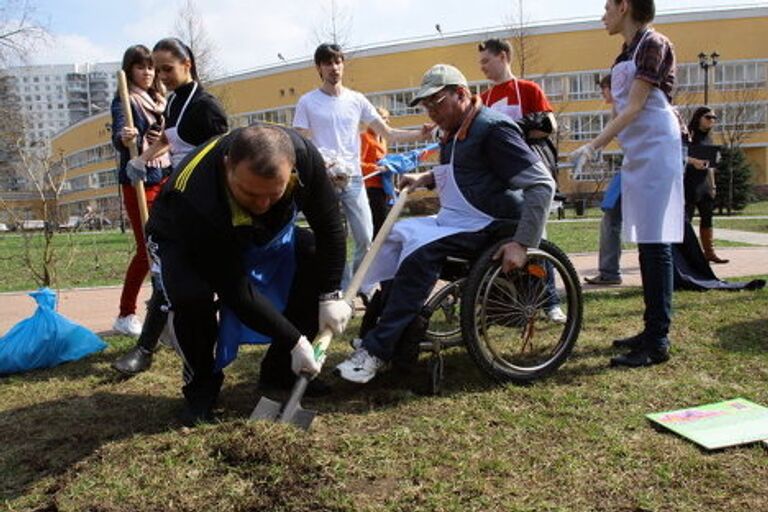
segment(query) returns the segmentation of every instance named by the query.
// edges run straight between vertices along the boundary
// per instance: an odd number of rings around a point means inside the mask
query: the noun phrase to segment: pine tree
[[[721,157],[716,174],[717,193],[714,204],[722,215],[724,210],[731,211],[739,211],[744,209],[748,203],[754,200],[751,180],[752,170],[744,152],[741,148],[724,146],[721,153]],[[731,171],[732,173],[732,185],[731,182]]]

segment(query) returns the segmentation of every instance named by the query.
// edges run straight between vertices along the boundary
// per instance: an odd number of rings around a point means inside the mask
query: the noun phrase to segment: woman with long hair
[[[155,44],[152,53],[158,77],[164,86],[173,93],[168,98],[164,113],[165,121],[162,133],[152,145],[138,157],[129,161],[126,166],[128,176],[132,181],[148,179],[149,162],[158,155],[168,152],[172,166],[176,170],[187,155],[196,147],[213,137],[228,132],[228,126],[226,114],[217,99],[205,90],[199,82],[194,55],[190,48],[177,38],[165,38]],[[113,368],[122,373],[131,375],[144,371],[150,367],[154,350],[167,320],[167,314],[162,307],[165,303],[161,287],[155,285],[147,309],[147,318],[136,346],[112,364]]]
[[[138,292],[149,270],[149,265],[136,192],[126,174],[126,165],[129,159],[129,147],[135,146],[140,154],[160,138],[164,123],[163,113],[166,105],[163,88],[157,77],[151,51],[144,45],[135,45],[128,48],[123,55],[122,65],[128,84],[134,127],[126,127],[121,98],[116,95],[112,103],[112,142],[119,153],[120,163],[118,178],[126,213],[130,221],[136,244],[136,251],[127,268],[120,301],[119,314],[112,328],[122,334],[139,337],[143,324],[136,314]],[[148,162],[145,186],[146,201],[149,208],[171,172],[170,159],[164,151]]]
[[[675,82],[675,57],[673,47],[667,38],[649,27],[655,16],[654,0],[606,0],[603,22],[610,35],[621,35],[624,40],[622,49],[611,70],[611,89],[616,115],[595,139],[572,153],[572,158],[578,160],[592,156],[617,136],[624,154],[621,172],[621,190],[624,239],[638,244],[645,310],[643,331],[637,335],[613,342],[615,347],[630,349],[628,353],[611,359],[611,365],[636,367],[661,363],[668,360],[670,343],[668,335],[671,321],[673,282],[673,265],[671,244],[682,242],[684,223],[683,200],[683,149],[680,123],[671,105],[671,95]]]
[[[701,106],[695,110],[688,125],[688,129],[691,139],[684,178],[686,220],[691,221],[697,208],[700,216],[699,232],[701,245],[705,256],[708,261],[715,263],[728,263],[729,260],[719,258],[714,250],[713,225],[713,215],[715,194],[714,175],[714,167],[716,163],[706,159],[696,158],[692,156],[700,146],[713,146],[711,133],[717,121],[717,116],[709,106]]]

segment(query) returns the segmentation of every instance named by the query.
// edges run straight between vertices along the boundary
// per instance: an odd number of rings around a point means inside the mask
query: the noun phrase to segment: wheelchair
[[[583,317],[582,291],[577,273],[567,255],[552,242],[543,239],[538,248],[528,250],[528,261],[524,267],[504,274],[499,263],[492,258],[499,247],[513,239],[504,237],[473,258],[453,257],[448,259],[438,284],[422,310],[422,315],[427,321],[426,332],[419,343],[419,352],[430,354],[428,365],[430,376],[429,388],[432,394],[440,394],[444,376],[444,350],[463,345],[480,369],[497,382],[529,383],[553,373],[567,360],[579,336]],[[568,319],[562,324],[549,321],[544,310],[553,300],[547,281],[554,282],[554,292]]]

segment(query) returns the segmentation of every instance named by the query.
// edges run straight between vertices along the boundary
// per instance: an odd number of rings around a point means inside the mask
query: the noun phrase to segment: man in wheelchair
[[[400,183],[414,187],[436,188],[442,206],[436,216],[404,219],[396,224],[366,276],[366,284],[381,283],[380,296],[371,302],[379,304],[375,326],[367,332],[353,354],[335,368],[341,377],[352,382],[367,383],[392,359],[398,342],[419,317],[423,306],[439,277],[447,257],[458,254],[476,253],[495,241],[500,222],[515,220],[518,226],[511,241],[501,246],[494,258],[500,259],[505,272],[525,265],[528,247],[538,247],[555,189],[553,178],[538,156],[527,145],[518,126],[506,116],[483,106],[479,97],[471,95],[466,79],[457,68],[440,63],[427,71],[410,106],[420,105],[441,130],[440,164],[427,173],[410,177]]]

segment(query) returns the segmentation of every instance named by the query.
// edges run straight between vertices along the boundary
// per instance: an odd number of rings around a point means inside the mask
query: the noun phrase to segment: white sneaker
[[[113,330],[121,334],[122,334],[138,338],[142,331],[142,321],[134,314],[118,317],[113,324]]]
[[[363,348],[359,348],[346,360],[339,364],[336,368],[336,372],[344,379],[356,383],[365,384],[375,377],[377,371],[385,365],[385,362],[376,356],[369,354],[367,350]]]
[[[362,344],[362,339],[360,338],[353,338],[350,342],[350,346],[355,350],[361,348]]]
[[[567,317],[559,306],[555,306],[550,309],[546,311],[546,316],[548,320],[554,323],[563,324],[567,322]]]

